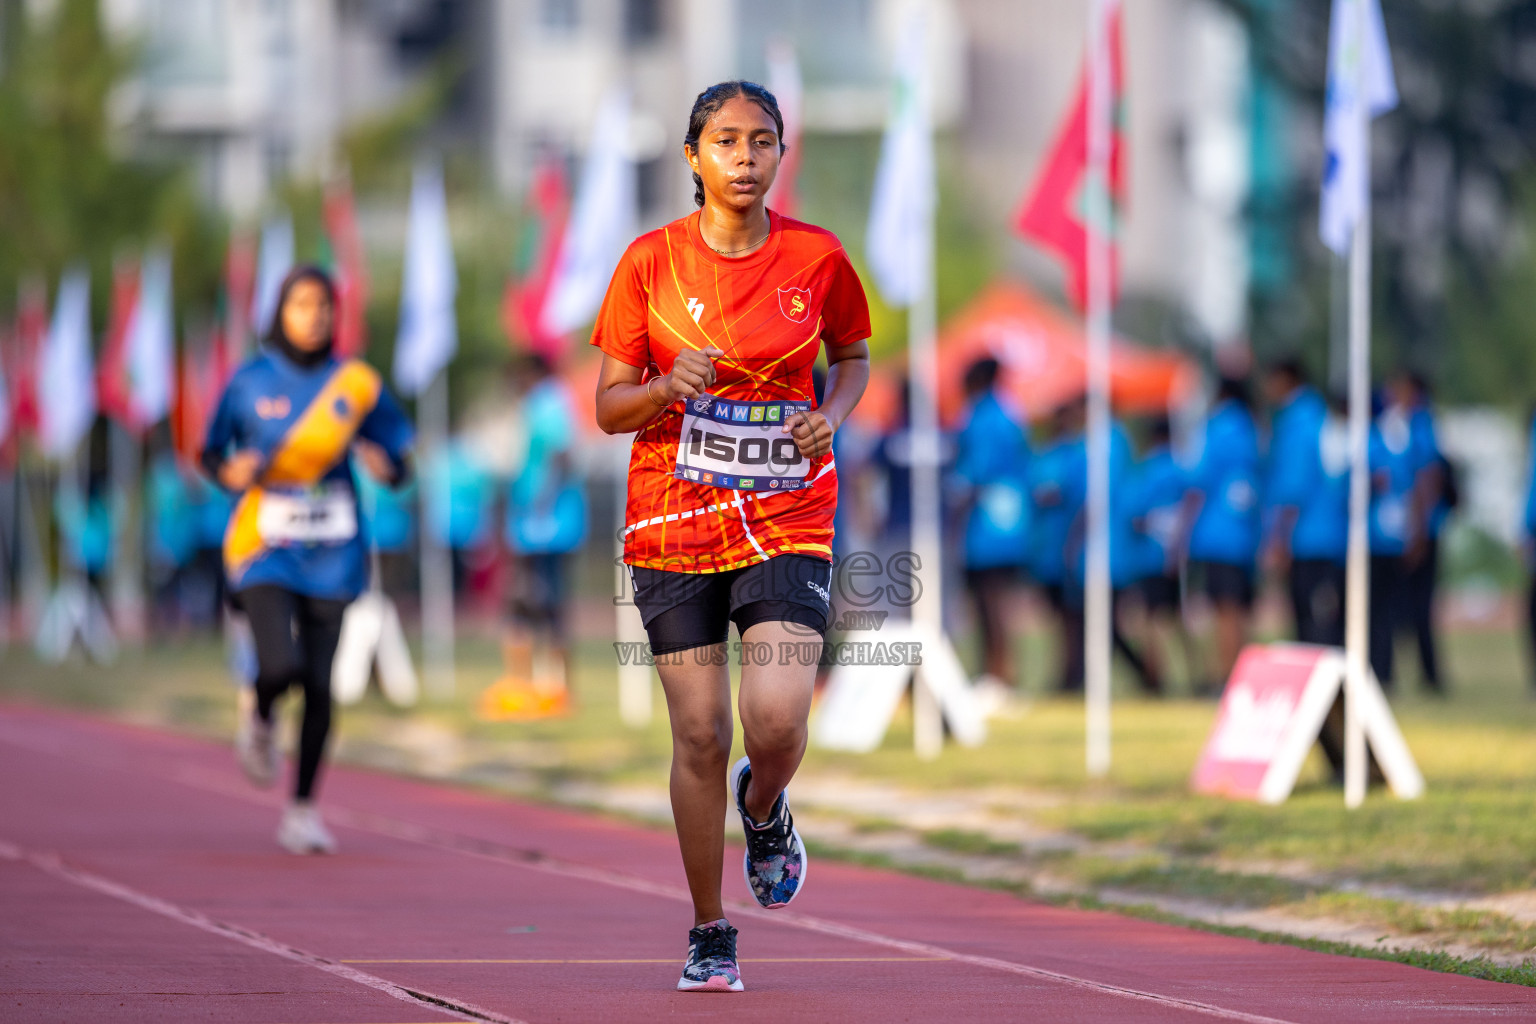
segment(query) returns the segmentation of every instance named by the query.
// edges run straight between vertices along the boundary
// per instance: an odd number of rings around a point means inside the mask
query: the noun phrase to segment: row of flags
[[[88,277],[82,268],[71,269],[62,278],[50,323],[40,285],[24,283],[8,351],[0,361],[0,441],[32,431],[50,456],[72,450],[99,410],[138,434],[171,414],[181,449],[193,451],[211,401],[247,350],[249,336],[263,337],[272,323],[280,282],[295,260],[292,220],[274,216],[261,227],[259,249],[244,235],[231,240],[224,272],[220,318],[176,355],[170,253],[155,247],[136,265],[125,263],[114,274],[111,309],[99,367],[92,366]],[[602,100],[573,198],[561,160],[542,160],[527,192],[519,247],[501,309],[507,335],[550,360],[560,359],[571,333],[594,317],[620,256],[639,228],[636,168],[625,147],[610,140],[629,136],[630,98],[618,88]],[[1068,295],[1080,309],[1086,305],[1087,239],[1096,230],[1109,240],[1111,295],[1118,280],[1116,226],[1126,198],[1122,4],[1102,3],[1101,54],[1089,54],[1063,122],[1012,221],[1015,231],[1056,255],[1065,269]],[[898,40],[891,111],[874,185],[867,239],[868,264],[881,294],[895,306],[910,305],[929,276],[909,255],[932,247],[909,244],[915,232],[930,232],[936,193],[924,24],[913,17]],[[1331,30],[1320,235],[1330,248],[1343,253],[1368,186],[1360,105],[1372,118],[1396,106],[1397,93],[1378,0],[1335,0]],[[405,394],[419,394],[456,352],[456,279],[440,165],[424,162],[414,173],[394,380]],[[345,357],[367,350],[366,311],[369,283],[351,188],[343,178],[325,191],[323,253],[337,280],[336,348]],[[770,204],[781,213],[795,212],[804,90],[792,46],[774,39],[768,49],[769,85],[784,115],[787,150]],[[1090,62],[1105,61],[1113,117],[1107,181],[1090,181],[1087,149]],[[1110,224],[1088,224],[1090,189],[1108,191]]]

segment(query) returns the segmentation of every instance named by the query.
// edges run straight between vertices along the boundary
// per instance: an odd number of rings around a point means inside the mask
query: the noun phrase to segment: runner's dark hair
[[[773,119],[780,142],[779,148],[781,156],[787,148],[783,141],[784,123],[777,101],[773,94],[759,84],[743,80],[733,80],[715,84],[699,94],[693,105],[684,142],[686,149],[697,155],[699,140],[709,120],[731,99],[743,97],[755,103]],[[694,200],[698,207],[704,206],[705,196],[701,177],[694,172],[695,193]]]

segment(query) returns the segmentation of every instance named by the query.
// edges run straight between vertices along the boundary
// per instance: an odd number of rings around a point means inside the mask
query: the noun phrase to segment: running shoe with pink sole
[[[767,821],[755,822],[745,808],[744,800],[751,773],[749,758],[743,757],[733,765],[729,778],[730,790],[743,823],[746,847],[743,866],[744,878],[759,904],[768,910],[786,907],[803,888],[808,871],[808,860],[802,840],[794,825],[785,794],[780,792]]]
[[[743,988],[736,956],[737,930],[722,918],[693,928],[689,933],[689,945],[686,963],[677,986],[678,991],[703,992],[741,992]]]

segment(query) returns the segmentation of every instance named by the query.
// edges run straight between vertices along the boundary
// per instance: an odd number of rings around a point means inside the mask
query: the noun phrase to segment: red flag
[[[132,429],[138,429],[131,390],[128,365],[128,334],[139,298],[139,277],[137,267],[131,260],[119,260],[114,269],[111,305],[108,324],[101,357],[97,367],[98,408],[105,415]]]
[[[1089,67],[1084,67],[1069,115],[1052,146],[1045,163],[1015,221],[1016,231],[1054,253],[1066,269],[1069,296],[1080,310],[1087,306],[1087,249],[1088,231],[1086,198],[1096,183],[1088,181],[1088,107]],[[1124,207],[1125,185],[1123,122],[1123,55],[1120,5],[1115,3],[1107,19],[1110,102],[1113,115],[1109,161],[1109,203],[1112,224],[1108,225],[1110,296],[1116,295],[1118,287],[1118,249],[1115,238],[1119,212]]]
[[[366,308],[368,283],[364,253],[356,221],[354,201],[349,178],[342,178],[326,187],[323,213],[325,228],[334,261],[337,292],[334,332],[334,352],[339,359],[360,356],[366,348]]]
[[[556,159],[546,159],[541,164],[530,187],[526,202],[515,271],[505,290],[502,306],[503,327],[513,343],[521,343],[530,351],[540,354],[553,363],[563,352],[567,338],[541,328],[541,315],[551,283],[555,264],[566,228],[569,204],[563,167]]]
[[[37,366],[48,328],[47,296],[42,280],[29,276],[21,284],[19,291],[15,355],[12,368],[12,415],[14,435],[19,438],[26,432],[37,433],[40,421],[37,392]]]

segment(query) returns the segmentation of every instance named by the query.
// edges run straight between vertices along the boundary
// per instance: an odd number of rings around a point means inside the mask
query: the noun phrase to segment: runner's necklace
[[[752,243],[747,246],[734,250],[721,250],[715,247],[706,240],[706,244],[719,255],[732,255],[736,253],[744,252],[754,248],[764,243],[771,234],[771,224],[768,233],[756,242]],[[700,233],[702,239],[702,231]]]

